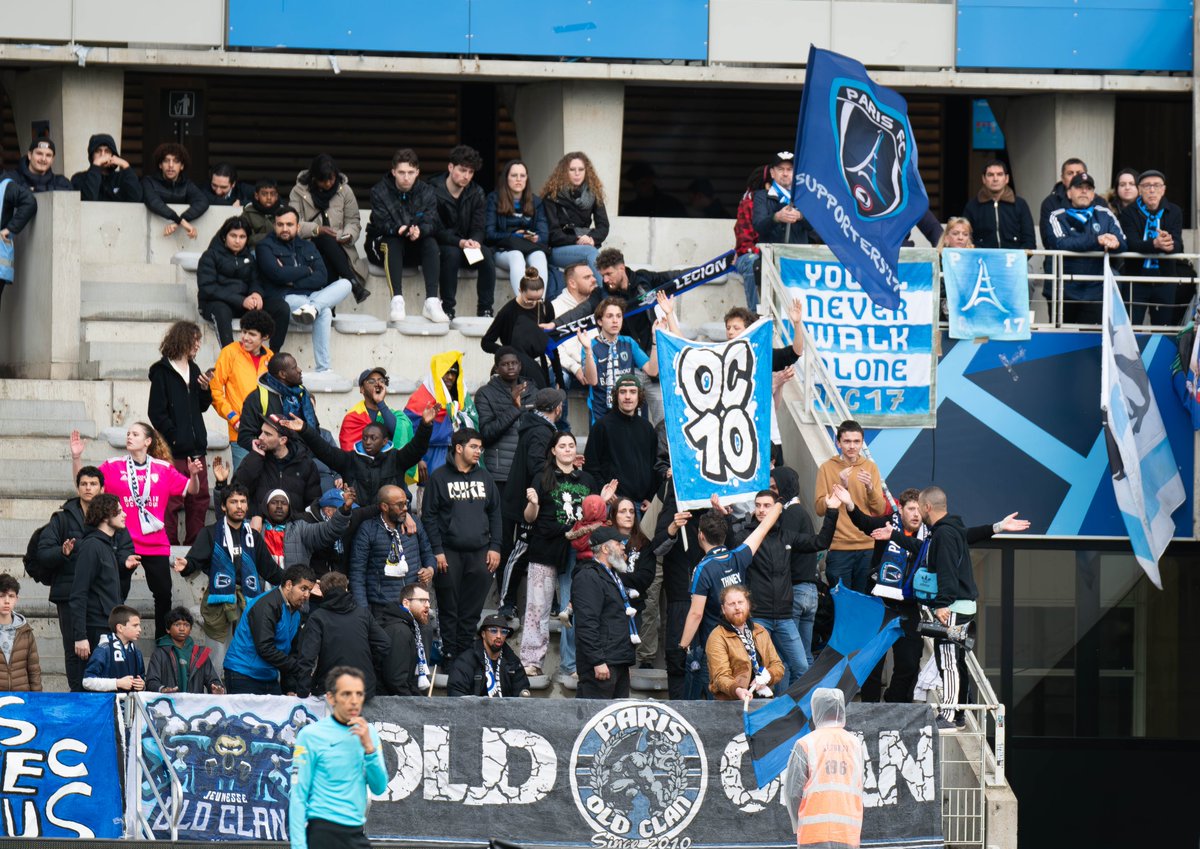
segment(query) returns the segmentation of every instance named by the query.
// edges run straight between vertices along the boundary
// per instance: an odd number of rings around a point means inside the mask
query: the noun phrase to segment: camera
[[[918,626],[918,632],[923,636],[945,639],[960,644],[968,651],[973,651],[976,641],[976,624],[974,620],[970,621],[963,625],[946,626],[936,619],[921,621]]]

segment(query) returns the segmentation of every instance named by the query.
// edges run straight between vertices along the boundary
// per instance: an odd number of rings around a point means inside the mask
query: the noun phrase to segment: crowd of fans
[[[87,200],[139,202],[194,238],[194,219],[221,205],[233,212],[202,255],[197,274],[199,315],[215,324],[223,348],[211,370],[197,365],[202,330],[190,320],[172,325],[149,372],[148,421],[129,425],[124,453],[97,466],[83,466],[84,441],[72,437],[76,492],[39,532],[35,559],[57,606],[70,689],[307,694],[320,691],[331,668],[364,669],[366,694],[428,695],[440,669],[452,695],[521,696],[543,680],[552,618],[561,621],[558,681],[584,698],[627,696],[631,670],[665,661],[670,698],[766,698],[803,676],[829,637],[829,585],[880,594],[905,620],[886,693],[876,669],[863,696],[905,702],[919,695],[921,605],[948,626],[969,622],[976,610],[968,542],[1028,526],[1014,517],[968,531],[936,486],[891,496],[864,450],[862,427],[850,420],[837,430],[838,453],[821,467],[811,504],[824,523],[814,530],[794,473],[774,450],[770,484],[745,510],[677,508],[657,380],[656,327],[677,328],[673,300],[658,294],[656,311],[626,315],[677,272],[630,269],[619,251],[602,247],[609,231],[604,189],[586,153],[567,152],[536,194],[523,161],[506,163],[497,190],[487,194],[473,182],[482,157],[466,145],[452,149],[446,173],[423,179],[413,150],[397,150],[387,174],[373,188],[362,257],[358,203],[336,161],[322,153],[299,175],[286,203],[269,179],[248,188],[229,164],[214,168],[206,189],[189,181],[187,150],[170,142],[154,151],[152,173],[138,181],[108,135],[89,141],[90,168],[68,181],[53,174],[54,143],[37,139],[6,189],[1,237],[8,238],[29,221],[32,191],[75,189]],[[419,263],[425,286],[424,318],[441,323],[455,316],[459,271],[476,267],[479,315],[493,319],[480,345],[493,359],[490,379],[472,395],[464,388],[462,352],[436,354],[420,387],[399,410],[388,405],[389,367],[367,367],[357,376],[361,397],[332,432],[322,426],[297,359],[283,348],[290,321],[313,325],[316,373],[332,369],[329,332],[333,309],[347,297],[367,298],[367,259],[383,266],[393,320],[404,320],[403,270]],[[1165,179],[1159,171],[1120,172],[1112,201],[1099,201],[1084,163],[1070,159],[1040,213],[1043,244],[1075,252],[1133,249],[1151,256],[1129,272],[1150,277],[1182,274],[1182,214],[1164,199]],[[729,339],[745,331],[757,318],[759,242],[810,243],[818,237],[792,204],[792,154],[784,152],[750,175],[733,231],[748,304],[724,316]],[[987,164],[981,190],[958,218],[921,225],[937,246],[1035,248],[1030,206],[1012,192],[1007,164]],[[40,687],[36,644],[15,605],[20,587],[0,575],[0,679]],[[125,602],[140,567],[154,596],[155,653],[145,665],[137,647],[141,619]],[[966,702],[962,647],[942,639],[933,653],[944,691]],[[171,605],[172,570],[204,583],[196,643],[192,613]],[[228,423],[232,460],[209,459],[203,413],[211,407]],[[1177,323],[1180,291],[1156,284],[1145,293],[1155,323]],[[568,390],[585,395],[591,426],[582,452],[567,420]],[[1071,282],[1068,321],[1089,321],[1099,283]],[[804,351],[801,338],[770,353],[777,392]],[[552,346],[548,332],[589,314],[597,326]],[[937,574],[937,592],[923,599],[912,591],[913,575],[923,569]],[[651,173],[639,172],[637,203],[661,207]],[[507,272],[515,297],[495,311],[495,269]],[[1065,260],[1068,273],[1091,274],[1097,259]],[[948,710],[940,721],[949,731],[960,717]],[[520,628],[519,653],[506,642]],[[191,546],[172,561],[171,545]],[[798,300],[788,318],[804,320]]]

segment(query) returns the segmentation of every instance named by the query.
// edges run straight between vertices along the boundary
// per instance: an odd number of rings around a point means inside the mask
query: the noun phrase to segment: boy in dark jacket
[[[146,680],[146,690],[153,692],[172,693],[176,692],[224,694],[225,690],[213,665],[210,648],[196,645],[190,635],[195,621],[186,607],[176,607],[169,612],[166,620],[168,634],[158,640],[147,669]]]
[[[140,557],[134,554],[128,534],[124,533],[126,517],[118,497],[108,494],[99,494],[93,498],[85,513],[86,522],[92,529],[79,545],[70,596],[70,620],[74,640],[72,649],[79,658],[86,661],[110,627],[109,615],[122,601],[119,569],[135,569],[140,563]]]
[[[455,318],[456,296],[459,270],[467,263],[464,250],[476,250],[483,257],[472,266],[478,270],[477,285],[478,315],[490,315],[494,304],[495,288],[495,264],[491,249],[485,246],[486,228],[485,224],[486,198],[483,190],[472,179],[484,164],[479,152],[465,144],[452,149],[449,155],[448,174],[434,176],[428,181],[434,192],[439,221],[436,237],[440,247],[440,288],[441,306],[449,319]]]
[[[71,182],[65,176],[53,173],[52,168],[56,152],[56,147],[51,139],[43,137],[33,139],[29,146],[27,155],[20,159],[15,169],[7,175],[35,194],[40,192],[55,191],[72,191]]]
[[[200,217],[208,208],[209,202],[203,191],[188,179],[185,172],[190,165],[190,153],[179,143],[168,142],[159,145],[154,151],[152,160],[159,173],[144,176],[142,182],[143,202],[150,211],[169,221],[163,231],[163,236],[170,236],[182,227],[190,239],[195,239],[198,233],[191,222]],[[168,204],[186,204],[187,208],[181,213],[176,213]]]
[[[329,671],[336,667],[347,666],[360,670],[363,674],[365,699],[373,699],[377,688],[376,669],[391,649],[391,640],[367,608],[358,605],[348,589],[348,579],[343,573],[331,572],[321,577],[319,584],[323,604],[309,616],[300,639],[299,660],[300,673],[297,682],[297,694],[301,697],[324,694],[324,682]]]
[[[530,695],[529,680],[515,652],[505,643],[512,630],[506,618],[495,615],[484,618],[478,629],[479,638],[455,660],[448,677],[447,696],[509,697]]]
[[[142,186],[128,161],[120,157],[114,138],[108,134],[100,133],[90,136],[87,148],[90,165],[88,169],[74,174],[71,179],[71,188],[80,192],[82,201],[96,201],[140,203],[143,199]]]
[[[367,228],[367,254],[384,266],[386,278],[392,294],[388,320],[401,321],[406,318],[406,309],[401,286],[405,252],[418,252],[425,284],[426,308],[439,321],[449,320],[441,310],[439,296],[439,250],[436,238],[440,223],[436,197],[430,184],[419,180],[420,168],[418,155],[410,148],[403,148],[393,155],[390,172],[370,190],[371,215]]]
[[[483,608],[491,582],[491,577],[500,565],[502,526],[499,493],[489,472],[479,465],[483,438],[473,428],[460,428],[451,438],[451,454],[444,465],[434,470],[427,483],[423,508],[423,518],[437,564],[434,581],[438,597],[443,650],[447,665],[470,645],[470,636]]]
[[[122,692],[141,691],[146,688],[144,660],[136,643],[141,634],[141,622],[139,614],[134,608],[118,604],[112,610],[108,618],[109,633],[103,636],[88,662],[84,675],[83,684],[85,690],[100,692]]]

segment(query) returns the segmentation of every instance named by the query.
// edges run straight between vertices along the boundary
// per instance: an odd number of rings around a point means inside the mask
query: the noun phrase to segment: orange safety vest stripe
[[[815,729],[799,741],[806,753],[808,774],[798,812],[797,845],[835,843],[859,846],[863,810],[862,799],[862,766],[858,757],[858,740],[839,728]]]

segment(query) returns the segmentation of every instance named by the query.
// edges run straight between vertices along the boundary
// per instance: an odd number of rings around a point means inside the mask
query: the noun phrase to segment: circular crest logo
[[[582,817],[594,831],[627,841],[646,841],[672,837],[683,831],[700,810],[708,780],[707,761],[699,734],[677,711],[658,702],[621,702],[595,714],[583,728],[572,749],[569,772],[573,798]]]

